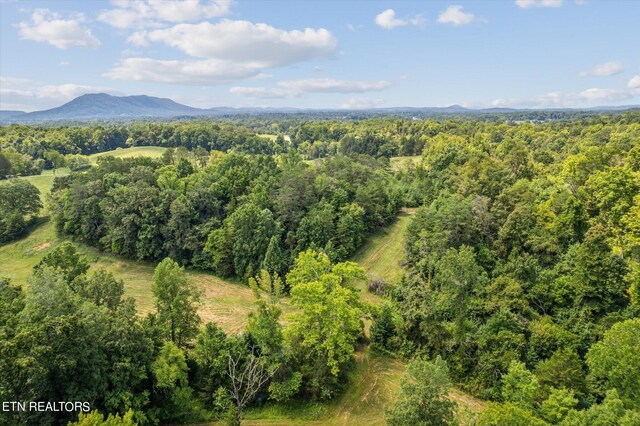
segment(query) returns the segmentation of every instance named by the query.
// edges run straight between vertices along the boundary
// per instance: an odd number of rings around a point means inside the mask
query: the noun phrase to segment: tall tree
[[[197,311],[201,293],[197,286],[190,281],[185,272],[178,264],[168,257],[158,264],[154,272],[154,278],[153,291],[158,318],[158,322],[162,325],[168,338],[179,347],[184,347],[197,334],[200,321]]]
[[[363,313],[357,292],[346,284],[346,280],[352,278],[364,279],[364,273],[362,268],[351,262],[340,263],[332,265],[326,254],[308,250],[299,254],[294,267],[287,276],[287,282],[291,289],[291,301],[300,311],[292,316],[286,335],[290,347],[294,352],[294,358],[304,376],[307,389],[314,398],[329,398],[337,388],[339,374],[344,374],[347,365],[353,359],[355,342],[364,329],[360,319]]]

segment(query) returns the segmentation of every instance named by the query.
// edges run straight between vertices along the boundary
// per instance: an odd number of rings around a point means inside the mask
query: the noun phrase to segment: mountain
[[[0,110],[0,122],[3,121],[7,120],[18,119],[28,114],[29,113],[23,112],[25,111],[7,110]]]
[[[201,113],[202,110],[180,104],[170,99],[147,96],[126,96],[122,97],[114,96],[103,93],[87,94],[80,96],[65,104],[55,108],[30,113],[16,117],[23,121],[52,121],[75,120],[106,120],[113,119],[155,117],[168,117]]]
[[[275,114],[300,115],[313,115],[337,119],[356,119],[377,116],[390,116],[417,119],[439,116],[453,116],[487,114],[505,114],[520,113],[531,114],[531,119],[536,119],[535,114],[556,111],[565,113],[619,111],[639,108],[637,106],[601,107],[578,109],[519,109],[503,108],[471,109],[456,105],[444,107],[396,107],[361,110],[327,109],[268,108],[240,108],[218,107],[204,109],[187,106],[166,98],[160,98],[143,95],[135,96],[114,96],[103,93],[82,95],[56,108],[28,113],[20,111],[0,111],[0,124],[71,121],[100,121],[183,118],[247,115]]]

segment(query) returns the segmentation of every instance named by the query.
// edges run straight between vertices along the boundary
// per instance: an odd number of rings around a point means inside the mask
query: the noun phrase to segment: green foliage
[[[0,243],[4,243],[19,237],[33,221],[42,207],[39,190],[29,182],[23,179],[12,179],[7,182],[0,182]]]
[[[119,302],[116,310],[110,311],[105,307],[95,305],[74,292],[65,278],[50,267],[44,266],[35,271],[29,285],[29,293],[22,304],[20,294],[8,288],[3,288],[3,302],[9,309],[3,328],[6,333],[0,343],[0,396],[3,400],[86,401],[93,407],[108,412],[126,412],[130,409],[136,412],[136,418],[144,419],[144,410],[149,402],[149,392],[145,387],[154,347],[139,322],[132,304]],[[51,423],[63,423],[70,420],[68,412],[29,412],[21,415],[28,424]]]
[[[194,360],[196,365],[193,382],[193,387],[199,394],[201,399],[208,405],[216,405],[216,399],[215,393],[225,384],[228,355],[233,343],[229,341],[224,331],[214,323],[209,322],[205,326],[198,335],[193,348],[189,353],[190,358]]]
[[[451,425],[456,424],[454,417],[454,411],[456,404],[447,398],[448,393],[451,385],[446,362],[439,357],[432,362],[417,358],[409,362],[405,375],[401,381],[401,389],[394,404],[385,413],[385,419],[388,425],[395,426],[408,425]]]
[[[340,263],[333,265],[325,254],[308,250],[299,254],[294,267],[287,276],[287,282],[291,288],[291,303],[301,311],[293,315],[285,334],[289,346],[293,352],[293,359],[303,376],[306,389],[314,398],[326,398],[332,395],[348,365],[353,359],[355,342],[362,332],[363,325],[360,319],[363,314],[357,293],[344,282],[350,278],[364,278],[363,269],[350,262]]]
[[[78,277],[85,274],[89,270],[89,265],[87,259],[79,254],[74,245],[70,242],[66,241],[56,248],[50,253],[45,256],[34,268],[36,270],[43,267],[48,267],[56,271],[56,273],[61,274],[68,283],[71,283]]]
[[[548,359],[539,362],[535,368],[535,374],[542,388],[547,391],[554,387],[570,389],[575,392],[578,397],[582,398],[587,394],[586,382],[581,359],[575,351],[569,348],[559,349]]]
[[[134,421],[134,413],[130,410],[122,417],[118,414],[110,414],[105,418],[101,413],[95,410],[90,413],[79,413],[77,422],[71,422],[66,426],[136,426],[139,424]]]
[[[170,390],[176,387],[185,387],[188,383],[187,375],[188,371],[187,365],[184,354],[173,342],[166,342],[162,348],[157,359],[153,362],[152,369],[156,382],[157,386],[162,389],[166,389]]]
[[[502,391],[502,395],[504,400],[518,407],[529,410],[533,408],[539,394],[539,384],[536,376],[527,369],[523,362],[512,361],[509,367],[507,374],[503,376],[502,381],[503,386]]]
[[[154,395],[155,403],[150,415],[163,423],[168,422],[184,421],[189,419],[194,420],[199,418],[199,408],[197,401],[193,399],[192,390],[188,385],[188,368],[183,351],[171,341],[167,341],[162,347],[158,356],[152,365],[152,370],[155,381],[156,395]]]
[[[558,424],[564,419],[571,409],[577,405],[578,401],[574,396],[573,391],[564,388],[556,389],[555,388],[551,390],[548,398],[540,404],[540,415],[547,421],[553,424]]]
[[[592,346],[587,355],[586,360],[589,370],[589,377],[596,385],[600,393],[605,390],[616,389],[620,398],[629,409],[640,409],[640,371],[638,367],[640,363],[640,351],[636,350],[640,347],[640,319],[636,318],[614,324],[605,334],[603,339]]]
[[[506,403],[502,404],[491,404],[482,414],[479,419],[478,426],[501,426],[505,425],[516,426],[543,426],[548,425],[548,423],[536,417],[529,411],[511,403]]]
[[[618,392],[614,389],[607,392],[606,396],[603,402],[592,406],[586,410],[571,410],[560,424],[563,426],[620,425],[633,425],[632,420],[638,419],[637,412],[633,413],[628,410],[625,410],[623,402],[619,398]]]
[[[198,304],[200,299],[200,290],[189,280],[184,271],[178,264],[168,257],[156,266],[154,274],[153,292],[155,299],[158,322],[162,327],[164,333],[172,342],[181,347],[185,346],[197,333],[200,319],[197,313]]]
[[[397,335],[396,325],[394,319],[394,312],[392,306],[388,303],[384,303],[375,317],[370,329],[371,341],[373,348],[378,349],[391,351],[395,350],[394,343],[397,343],[397,339],[394,339]]]

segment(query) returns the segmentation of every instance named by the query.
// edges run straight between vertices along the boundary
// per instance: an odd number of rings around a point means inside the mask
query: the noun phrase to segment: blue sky
[[[442,106],[456,104],[472,107],[575,107],[640,104],[640,1],[548,0],[461,1],[245,1],[241,0],[31,1],[0,0],[0,109],[36,110],[53,107],[84,93],[106,92],[118,95],[144,94],[165,97],[193,106],[285,106],[311,108],[357,108],[403,106]]]

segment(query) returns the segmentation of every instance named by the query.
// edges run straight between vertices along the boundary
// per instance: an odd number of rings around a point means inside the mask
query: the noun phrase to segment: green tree
[[[586,356],[586,362],[589,368],[589,377],[597,386],[597,391],[602,394],[604,390],[616,389],[625,405],[631,408],[640,409],[640,403],[640,354],[640,318],[635,318],[614,324],[605,334],[603,339],[592,346]]]
[[[159,399],[156,403],[156,414],[159,421],[166,422],[184,421],[191,418],[197,418],[199,408],[196,402],[192,397],[192,390],[188,384],[188,368],[185,356],[182,350],[171,341],[167,341],[163,346],[158,356],[152,365],[152,370]]]
[[[42,203],[40,197],[40,191],[31,183],[23,179],[11,179],[6,182],[0,182],[0,244],[9,241],[21,235],[39,212],[42,207]]]
[[[627,415],[624,405],[615,389],[607,391],[604,401],[600,404],[595,404],[586,410],[571,410],[560,424],[563,426],[587,426],[610,425],[625,425],[622,421]],[[628,426],[632,426],[634,424],[629,422]]]
[[[157,265],[154,272],[154,281],[152,290],[155,298],[155,303],[159,322],[163,327],[168,338],[179,347],[184,347],[197,334],[200,321],[197,311],[201,292],[188,278],[183,268],[168,257]]]
[[[228,360],[228,354],[234,343],[228,339],[224,331],[214,323],[208,322],[200,332],[197,337],[194,346],[188,355],[195,361],[196,365],[194,375],[193,386],[199,394],[201,399],[207,404],[213,404],[215,401],[213,399],[215,391],[225,385]]]
[[[7,157],[1,152],[0,153],[0,179],[4,179],[11,174],[12,167],[11,163]]]
[[[58,168],[65,166],[66,162],[64,155],[57,151],[53,150],[50,150],[45,152],[44,156],[51,164],[55,173]]]
[[[294,358],[305,378],[304,382],[312,396],[319,398],[329,398],[335,390],[340,372],[344,373],[347,366],[354,358],[354,344],[363,331],[363,325],[360,319],[363,314],[358,295],[355,290],[345,284],[345,280],[352,278],[364,278],[363,269],[350,261],[333,265],[326,254],[308,250],[299,254],[294,266],[287,276],[287,282],[291,289],[291,303],[300,310],[291,317],[289,326],[286,330],[286,337]]]
[[[549,391],[552,387],[569,389],[575,391],[576,395],[581,398],[585,397],[587,393],[585,376],[581,359],[573,349],[569,348],[564,348],[556,350],[550,358],[539,362],[535,368],[535,374],[543,390]]]
[[[539,394],[539,384],[537,379],[534,374],[529,371],[523,363],[512,360],[507,373],[502,379],[503,388],[502,393],[504,400],[510,402],[519,407],[525,409],[533,409],[534,405]]]
[[[73,286],[74,279],[83,275],[89,270],[89,264],[86,257],[80,255],[75,247],[71,242],[65,241],[44,257],[33,269],[38,269],[44,267],[48,267],[54,269],[57,273],[61,274],[69,284]]]
[[[388,425],[393,426],[434,425],[451,425],[456,424],[454,417],[455,403],[448,398],[448,393],[451,386],[446,362],[439,357],[432,362],[416,358],[408,363],[405,375],[401,381],[401,389],[394,404],[390,408],[385,410],[385,419]]]
[[[489,405],[483,412],[478,422],[478,426],[503,426],[507,425],[512,426],[547,426],[548,423],[538,418],[530,411],[522,408],[514,404],[508,402],[503,404],[498,404],[494,403]]]
[[[136,426],[139,424],[134,421],[134,412],[131,410],[127,411],[122,417],[118,414],[110,414],[106,417],[96,410],[95,410],[90,413],[79,413],[77,422],[71,422],[66,426]]]
[[[548,398],[541,404],[539,411],[542,417],[549,422],[553,424],[558,424],[564,419],[571,409],[577,405],[578,401],[574,396],[574,392],[565,388],[555,389],[555,388],[551,390]]]
[[[388,303],[384,303],[375,317],[370,330],[372,346],[379,349],[386,350],[393,350],[393,339],[396,335],[396,327],[394,321],[394,316],[393,307]]]

